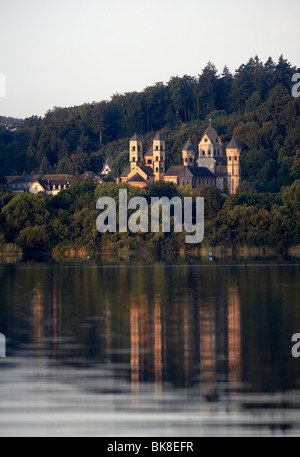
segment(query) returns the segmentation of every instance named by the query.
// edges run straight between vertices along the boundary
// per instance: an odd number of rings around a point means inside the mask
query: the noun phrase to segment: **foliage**
[[[231,74],[226,66],[220,75],[212,62],[208,63],[198,76],[173,76],[167,84],[160,82],[140,92],[114,94],[110,100],[69,108],[53,108],[42,118],[34,116],[22,122],[9,119],[15,130],[0,129],[0,243],[16,242],[24,248],[50,250],[55,247],[60,249],[85,247],[93,251],[124,248],[166,250],[175,251],[184,247],[184,234],[98,234],[95,222],[99,213],[96,209],[96,200],[102,196],[118,197],[120,188],[128,189],[128,197],[145,196],[150,204],[153,196],[205,197],[205,244],[210,245],[237,246],[241,245],[276,247],[281,250],[300,243],[300,208],[300,99],[291,96],[292,75],[298,71],[282,56],[275,63],[270,57],[264,64],[256,55]],[[79,179],[67,190],[54,197],[47,197],[43,195],[13,194],[8,191],[5,176],[38,173],[74,174],[78,177],[87,170],[101,172],[104,161],[111,154],[114,160],[111,176],[118,177],[128,165],[128,141],[135,131],[143,136],[145,150],[151,146],[155,131],[160,130],[167,139],[168,165],[182,163],[181,149],[189,137],[196,146],[210,119],[217,129],[225,146],[235,134],[243,149],[241,158],[242,182],[235,195],[229,196],[211,188],[184,188],[161,182],[154,184],[147,192],[124,184],[119,185],[110,183],[97,186],[93,181]]]
[[[210,119],[218,130],[225,145],[235,135],[243,147],[242,162],[243,180],[254,183],[257,192],[279,192],[282,186],[288,186],[300,177],[300,100],[291,96],[292,76],[297,70],[282,55],[276,64],[270,57],[264,64],[256,55],[231,74],[226,66],[220,75],[213,63],[209,62],[198,76],[174,76],[165,84],[160,82],[141,91],[113,95],[110,101],[103,101],[70,108],[54,108],[46,113],[45,118],[34,117],[15,123],[16,131],[0,130],[0,168],[5,176],[53,171],[59,174],[71,173],[77,175],[88,169],[98,173],[110,153],[115,161],[112,172],[113,177],[119,176],[128,164],[128,139],[137,131],[145,141],[145,149],[149,147],[155,131],[162,130],[167,140],[167,146],[169,165],[182,163],[181,150],[189,136],[196,146]]]
[[[125,233],[99,234],[95,224],[100,211],[96,209],[96,203],[99,198],[108,196],[115,199],[118,210],[119,190],[126,189],[128,193],[128,200],[137,196],[146,197],[150,206],[152,197],[168,196],[170,198],[180,196],[205,197],[205,232],[204,245],[239,247],[237,246],[271,247],[286,251],[288,247],[298,245],[300,241],[300,180],[294,182],[292,186],[284,187],[279,194],[265,194],[253,192],[253,188],[241,188],[237,194],[229,196],[222,194],[217,188],[201,187],[195,189],[177,188],[171,184],[158,182],[147,191],[124,184],[107,183],[96,185],[92,180],[78,181],[67,190],[63,190],[55,197],[47,197],[42,194],[32,195],[27,193],[14,195],[4,188],[0,192],[0,243],[14,242],[24,249],[50,252],[54,248],[61,250],[86,248],[91,253],[105,252],[111,250],[126,249],[176,252],[185,247],[185,233],[152,233],[140,234]]]

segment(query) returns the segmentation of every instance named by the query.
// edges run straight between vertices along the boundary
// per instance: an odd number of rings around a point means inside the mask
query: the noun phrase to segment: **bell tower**
[[[161,133],[159,132],[156,136],[153,141],[153,172],[155,176],[155,181],[158,181],[163,179],[165,174],[166,168],[166,153],[165,140]]]
[[[196,149],[190,139],[189,139],[185,145],[182,151],[183,161],[183,165],[189,167],[194,167],[195,165],[195,163]]]
[[[228,185],[230,194],[235,194],[238,187],[241,182],[240,157],[242,149],[237,140],[233,137],[231,141],[226,148],[227,160]]]
[[[216,130],[212,125],[210,120],[209,125],[204,134],[199,144],[199,158],[209,158],[222,157],[222,142]]]
[[[142,164],[143,160],[143,145],[142,141],[139,136],[136,134],[131,138],[130,143],[130,164],[131,172],[137,166]]]

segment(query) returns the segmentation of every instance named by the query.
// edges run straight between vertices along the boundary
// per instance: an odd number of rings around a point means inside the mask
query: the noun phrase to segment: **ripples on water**
[[[175,269],[163,264],[144,265],[137,268],[117,267],[105,268],[92,265],[85,267],[76,264],[64,266],[4,266],[0,268],[1,289],[0,332],[7,336],[7,359],[0,360],[0,436],[13,436],[167,436],[294,435],[300,435],[300,362],[291,357],[291,336],[300,331],[299,286],[299,265],[222,266],[177,265]]]

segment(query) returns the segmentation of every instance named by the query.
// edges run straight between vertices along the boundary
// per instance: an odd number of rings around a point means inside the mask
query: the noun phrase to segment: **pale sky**
[[[107,100],[116,92],[141,91],[146,87],[160,81],[168,82],[171,76],[198,75],[210,60],[215,63],[220,73],[226,64],[232,72],[256,54],[265,62],[270,55],[275,61],[282,53],[293,65],[300,66],[300,0],[253,0],[249,2],[241,0],[147,0],[0,0],[0,73],[6,78],[6,98],[2,98],[0,89],[0,115],[24,118],[33,115],[44,115],[46,111],[56,106],[68,107],[96,101]]]

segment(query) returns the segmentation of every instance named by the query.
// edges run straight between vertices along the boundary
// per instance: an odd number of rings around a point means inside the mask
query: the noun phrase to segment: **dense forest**
[[[107,183],[98,185],[92,181],[77,181],[67,190],[62,190],[55,198],[42,194],[32,195],[28,193],[14,195],[4,185],[0,186],[0,248],[7,243],[15,243],[31,256],[33,252],[64,256],[66,251],[78,252],[83,249],[87,253],[92,256],[125,250],[132,250],[140,252],[170,253],[175,254],[181,250],[190,248],[185,243],[185,233],[122,233],[97,233],[96,220],[100,212],[96,207],[96,203],[99,198],[107,196],[113,197],[118,202],[119,188],[128,189],[128,199],[137,196],[144,196],[150,205],[152,196],[161,197],[189,196],[194,198],[205,197],[205,237],[201,247],[206,246],[230,247],[234,250],[240,247],[271,248],[282,254],[287,254],[290,247],[300,244],[300,180],[295,181],[291,186],[283,188],[280,193],[258,193],[246,183],[242,184],[235,195],[229,196],[220,192],[217,188],[203,187],[192,189],[188,187],[176,187],[171,183],[159,182],[152,185],[147,191],[124,184]]]
[[[300,177],[300,99],[291,96],[292,76],[299,70],[281,56],[276,63],[270,57],[264,64],[258,57],[252,58],[232,75],[226,66],[221,75],[211,62],[196,76],[172,77],[167,84],[160,82],[140,92],[114,94],[110,100],[69,108],[55,108],[47,113],[44,118],[32,117],[19,124],[15,131],[0,130],[0,175],[17,175],[39,173],[71,173],[79,176],[85,169],[98,173],[108,155],[112,154],[115,160],[112,173],[115,177],[125,168],[128,160],[128,140],[136,132],[143,136],[147,148],[156,130],[161,130],[166,138],[169,164],[181,163],[181,150],[189,136],[196,145],[211,118],[225,145],[234,134],[243,146],[242,163],[243,179],[253,184],[256,191],[278,193],[283,186],[289,186]]]
[[[95,209],[98,198],[109,195],[117,200],[120,186],[128,189],[128,198],[140,195],[151,201],[151,196],[188,196],[205,198],[205,231],[204,246],[220,246],[236,248],[240,246],[276,248],[279,252],[287,253],[289,247],[300,245],[300,99],[292,96],[292,76],[299,71],[281,56],[276,64],[270,57],[264,64],[255,56],[232,75],[226,67],[220,75],[212,63],[208,64],[198,76],[173,77],[167,84],[158,83],[140,93],[114,94],[110,100],[71,108],[55,108],[47,113],[44,118],[34,117],[13,123],[14,129],[0,129],[0,247],[13,242],[26,251],[63,254],[67,250],[84,250],[93,254],[124,249],[163,251],[174,253],[185,248],[185,234],[119,234],[98,234],[96,222],[99,211]],[[118,176],[128,164],[128,140],[136,132],[143,136],[145,147],[149,147],[156,131],[160,129],[166,138],[169,164],[181,163],[181,150],[189,136],[196,146],[208,124],[210,118],[218,131],[225,146],[234,134],[242,146],[242,182],[236,195],[227,195],[214,188],[200,188],[178,187],[162,182],[155,183],[147,191],[125,185],[112,183],[100,184],[79,178],[83,171],[90,170],[99,173],[107,156],[112,153],[114,159],[112,177]],[[44,195],[14,194],[7,189],[5,176],[32,173],[72,173],[78,177],[71,187],[54,197]]]

